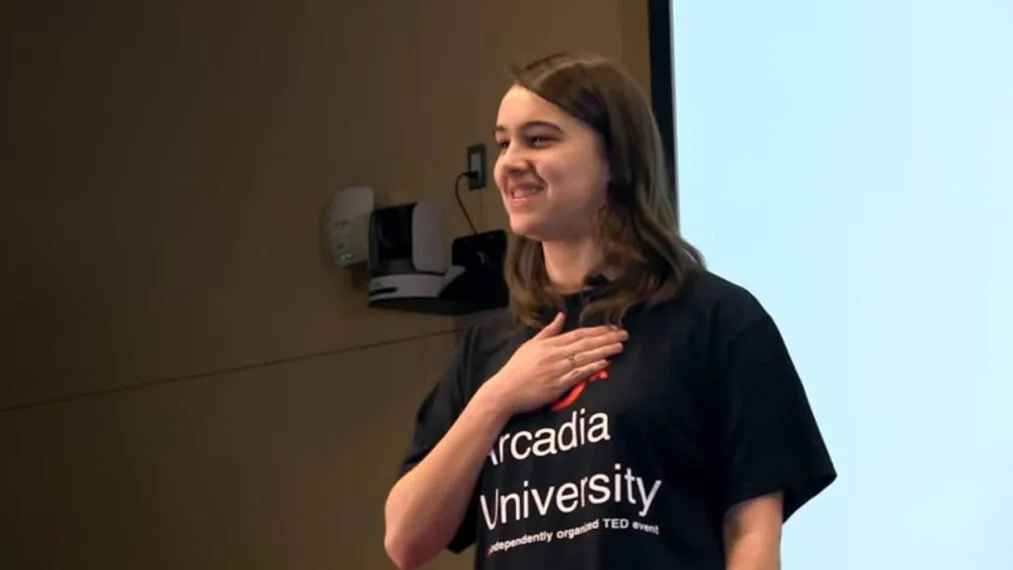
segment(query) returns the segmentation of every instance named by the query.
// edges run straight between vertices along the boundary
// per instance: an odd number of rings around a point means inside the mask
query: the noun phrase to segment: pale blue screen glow
[[[795,358],[840,474],[838,481],[786,524],[783,551],[786,570],[1013,570],[1013,69],[1013,0],[770,0],[766,1],[674,0],[673,35],[681,230],[702,251],[714,271],[749,288],[776,318]]]

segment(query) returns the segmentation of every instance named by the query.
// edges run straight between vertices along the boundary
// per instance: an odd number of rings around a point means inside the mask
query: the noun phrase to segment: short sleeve
[[[410,446],[400,465],[399,477],[404,475],[421,462],[442,438],[457,419],[467,403],[469,397],[466,378],[468,354],[473,334],[470,330],[457,352],[456,358],[449,364],[442,378],[426,395],[418,407]],[[475,542],[478,511],[477,492],[473,492],[468,508],[458,530],[448,546],[452,552],[459,553],[463,551]]]
[[[771,317],[761,311],[761,316],[732,336],[717,353],[718,385],[717,405],[720,431],[721,499],[722,512],[743,501],[779,491],[784,493],[784,520],[835,481],[836,473],[802,383],[779,331]]]

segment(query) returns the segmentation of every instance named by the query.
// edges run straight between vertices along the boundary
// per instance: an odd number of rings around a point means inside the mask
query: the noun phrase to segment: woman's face
[[[538,241],[571,241],[589,236],[598,220],[597,213],[605,203],[609,172],[601,138],[592,128],[525,88],[515,85],[504,96],[500,105],[495,132],[499,153],[494,169],[494,176],[514,233]]]

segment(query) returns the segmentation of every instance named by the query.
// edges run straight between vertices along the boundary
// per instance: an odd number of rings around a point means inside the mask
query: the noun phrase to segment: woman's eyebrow
[[[538,127],[548,128],[556,132],[562,133],[562,131],[557,125],[551,122],[543,120],[534,120],[523,123],[518,130],[523,131],[533,128]],[[494,130],[494,134],[504,133],[508,132],[508,129],[502,125],[497,125]]]

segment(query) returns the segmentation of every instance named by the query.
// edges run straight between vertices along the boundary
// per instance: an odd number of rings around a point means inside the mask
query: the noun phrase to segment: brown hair
[[[653,303],[672,298],[689,274],[704,269],[703,256],[679,235],[676,225],[673,187],[670,183],[658,127],[646,96],[621,67],[601,56],[558,53],[511,70],[514,82],[540,96],[591,127],[601,136],[612,177],[608,188],[606,205],[599,213],[599,240],[604,249],[603,262],[606,267],[618,267],[620,274],[586,304],[582,311],[581,323],[591,316],[601,316],[606,323],[621,325],[627,310],[642,302]],[[552,287],[547,277],[541,243],[511,234],[505,265],[505,275],[510,294],[511,310],[521,323],[536,328],[544,325],[542,309],[561,305],[562,295]]]

